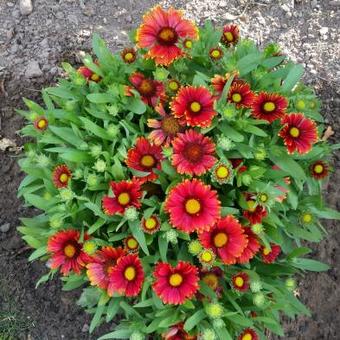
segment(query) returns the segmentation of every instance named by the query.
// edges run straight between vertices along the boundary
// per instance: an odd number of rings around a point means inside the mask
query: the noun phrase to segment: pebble
[[[316,8],[318,5],[318,1],[316,0],[312,0],[311,3],[311,8]]]
[[[25,75],[26,79],[27,78],[41,77],[43,74],[41,70],[38,62],[34,60],[33,60],[29,62],[26,68]]]
[[[89,325],[85,323],[83,326],[81,331],[85,333],[87,333],[89,330]]]
[[[0,226],[0,231],[3,233],[5,233],[9,231],[10,227],[10,223],[6,223]]]
[[[329,29],[328,27],[322,27],[319,31],[320,35],[326,35],[328,33]]]
[[[26,16],[31,14],[33,10],[32,0],[20,0],[19,6],[21,15],[22,15]]]

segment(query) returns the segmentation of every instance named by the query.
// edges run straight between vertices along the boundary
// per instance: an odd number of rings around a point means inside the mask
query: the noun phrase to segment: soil
[[[85,51],[89,51],[92,32],[97,32],[106,40],[113,51],[122,49],[127,41],[127,32],[139,24],[143,13],[157,1],[107,0],[33,0],[33,12],[28,15],[21,14],[18,0],[0,0],[0,140],[6,138],[20,146],[25,142],[15,133],[23,126],[23,119],[15,112],[15,108],[23,108],[21,97],[28,97],[39,101],[39,89],[54,83],[61,72],[60,63],[64,60],[78,64]],[[162,1],[161,4],[185,9],[188,16],[200,23],[209,18],[219,25],[232,21],[240,23],[242,35],[253,38],[261,45],[271,41],[279,42],[284,52],[296,61],[306,65],[304,80],[314,87],[323,103],[322,112],[336,134],[330,139],[334,143],[339,137],[340,114],[339,80],[340,76],[339,56],[340,46],[339,40],[340,0],[283,0],[242,0],[190,0],[186,1]],[[13,339],[49,340],[60,339],[74,340],[81,339],[95,339],[98,335],[106,333],[113,325],[106,325],[91,336],[88,334],[89,316],[75,304],[80,292],[63,292],[58,278],[35,289],[35,282],[48,270],[43,263],[28,263],[27,258],[30,252],[18,235],[16,228],[19,224],[18,216],[32,216],[35,212],[24,207],[22,201],[16,197],[16,190],[23,177],[16,163],[19,155],[12,149],[0,152],[0,315],[7,313],[14,316],[14,324],[23,331]],[[339,282],[340,260],[340,235],[335,221],[326,221],[325,225],[329,232],[327,239],[316,245],[310,245],[313,249],[313,257],[330,264],[331,268],[327,273],[309,274],[300,279],[299,290],[301,299],[313,312],[312,318],[301,317],[295,320],[284,320],[286,334],[283,339],[327,339],[340,339],[340,334],[337,330],[340,322],[340,286]],[[326,199],[332,208],[339,208],[340,172],[334,172],[325,188]],[[339,165],[340,159],[338,153],[332,158],[335,170]]]

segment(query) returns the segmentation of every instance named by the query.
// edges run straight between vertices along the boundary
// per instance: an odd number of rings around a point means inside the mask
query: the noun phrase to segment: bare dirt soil
[[[143,13],[158,2],[151,0],[143,1],[119,0],[34,0],[32,13],[27,15],[19,0],[0,0],[0,141],[5,137],[21,146],[24,142],[15,132],[22,127],[23,121],[15,112],[15,108],[23,108],[21,97],[39,98],[39,89],[55,82],[61,71],[60,62],[66,60],[72,63],[79,63],[81,55],[90,49],[91,34],[96,31],[107,40],[112,52],[122,49],[127,42],[127,32],[139,24]],[[212,19],[217,26],[233,21],[241,25],[241,35],[253,38],[261,45],[274,41],[279,42],[284,52],[306,66],[305,81],[313,86],[323,102],[322,111],[327,121],[336,130],[331,142],[338,140],[340,120],[339,109],[340,105],[339,88],[340,68],[339,61],[340,45],[339,40],[340,0],[199,0],[177,1],[164,0],[161,4],[185,9],[188,16],[200,23],[207,19]],[[93,339],[113,328],[112,324],[100,328],[92,337],[88,333],[89,316],[74,304],[80,292],[62,292],[58,278],[36,289],[35,283],[48,269],[41,263],[28,263],[29,250],[21,240],[16,231],[19,216],[31,215],[35,212],[25,208],[22,201],[16,198],[16,190],[23,176],[20,172],[16,163],[18,156],[13,150],[0,151],[0,316],[12,315],[13,326],[24,330],[13,339],[45,340],[64,339],[70,340]],[[300,298],[313,312],[313,317],[285,321],[286,334],[284,339],[291,340],[339,339],[340,307],[340,235],[335,222],[326,222],[329,237],[318,245],[312,245],[314,257],[330,264],[332,269],[322,274],[309,274],[299,279]],[[340,173],[333,172],[325,191],[326,199],[333,208],[339,208]],[[334,169],[339,168],[339,153],[333,157]]]

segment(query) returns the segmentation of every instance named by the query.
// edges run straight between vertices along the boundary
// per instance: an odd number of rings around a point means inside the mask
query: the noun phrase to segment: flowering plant
[[[324,206],[321,194],[322,182],[331,169],[327,159],[336,146],[330,146],[322,136],[324,127],[318,101],[312,90],[301,83],[302,66],[293,64],[274,43],[260,51],[252,41],[240,38],[238,27],[232,24],[216,30],[208,21],[200,30],[180,12],[172,8],[165,10],[157,6],[144,16],[142,25],[131,35],[135,46],[124,49],[120,54],[113,54],[96,34],[93,39],[94,60],[89,54],[84,59],[84,65],[76,70],[67,63],[62,64],[67,74],[56,86],[42,90],[44,107],[25,99],[28,111],[18,110],[29,122],[21,131],[23,136],[33,137],[36,141],[25,144],[26,156],[18,162],[26,175],[19,188],[19,196],[23,196],[27,204],[43,211],[35,218],[23,218],[19,229],[27,243],[35,250],[29,258],[46,260],[50,271],[37,282],[44,282],[60,272],[64,291],[84,287],[78,304],[94,315],[90,327],[90,332],[103,321],[109,322],[119,315],[120,325],[100,339],[183,339],[255,340],[264,338],[267,330],[283,336],[279,320],[281,311],[291,317],[310,312],[296,297],[294,275],[300,275],[307,270],[317,271],[328,270],[327,265],[303,256],[311,252],[301,241],[319,242],[326,232],[318,219],[339,217],[339,213]]]

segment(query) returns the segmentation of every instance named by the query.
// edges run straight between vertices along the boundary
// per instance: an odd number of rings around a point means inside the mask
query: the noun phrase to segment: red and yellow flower
[[[249,262],[256,254],[260,249],[261,246],[256,235],[253,232],[250,227],[245,227],[244,229],[244,233],[247,237],[248,239],[248,243],[242,253],[237,259],[237,263],[242,264],[250,263]]]
[[[155,107],[159,102],[163,103],[166,99],[165,88],[163,83],[159,81],[148,78],[146,78],[143,74],[139,72],[135,72],[128,78],[133,87],[129,86],[125,86],[125,94],[128,96],[133,96],[132,89],[137,90],[140,95],[142,101],[146,104]]]
[[[124,246],[124,250],[129,253],[137,253],[139,249],[139,244],[135,237],[132,235],[128,235],[123,241]]]
[[[43,116],[40,116],[35,119],[33,124],[36,129],[40,131],[42,131],[46,130],[48,126],[48,122],[47,118]]]
[[[212,60],[217,61],[215,60],[220,60],[223,56],[223,52],[221,48],[217,47],[213,48],[211,48],[209,52],[209,55]]]
[[[153,289],[159,298],[166,304],[172,304],[176,305],[183,304],[188,299],[190,299],[194,296],[198,289],[198,283],[199,279],[197,266],[196,267],[188,262],[180,261],[174,268],[168,263],[158,263],[155,268],[153,275],[154,275],[155,281],[153,284]]]
[[[242,253],[247,245],[248,241],[243,229],[241,225],[235,217],[229,215],[219,220],[209,231],[203,232],[199,234],[199,238],[203,246],[207,248],[210,248],[222,259],[223,263],[230,265],[236,263],[237,259]]]
[[[203,282],[214,291],[216,292],[220,290],[221,289],[220,280],[223,276],[223,271],[218,267],[214,267],[208,270],[204,267],[200,272],[200,277]]]
[[[95,82],[99,82],[101,79],[102,78],[87,67],[83,66],[82,66],[78,68],[77,72],[80,74],[89,81],[90,80],[94,81]]]
[[[141,189],[141,185],[140,181],[135,180],[129,181],[123,181],[117,182],[111,182],[110,184],[114,197],[104,196],[102,200],[102,204],[103,210],[107,215],[122,214],[124,213],[126,208],[131,207],[140,208],[141,204],[140,199],[142,195]]]
[[[274,262],[281,252],[281,248],[279,245],[273,244],[271,242],[270,247],[272,248],[262,247],[261,252],[263,262],[267,263],[269,264]]]
[[[136,143],[134,147],[128,150],[126,162],[127,166],[133,169],[144,172],[149,173],[149,174],[143,177],[139,177],[137,178],[143,182],[156,180],[158,176],[154,173],[154,169],[161,170],[161,161],[163,160],[162,149],[159,145],[155,145],[151,144],[145,137],[140,137],[136,139]]]
[[[124,62],[129,64],[133,63],[136,59],[137,57],[137,53],[135,49],[133,48],[125,48],[121,53],[121,57]]]
[[[288,153],[291,154],[296,151],[300,154],[308,153],[311,149],[313,144],[317,142],[318,138],[318,134],[316,125],[314,121],[306,117],[300,113],[292,113],[284,116],[281,120],[283,126],[278,135],[284,140],[284,144],[286,145]]]
[[[184,323],[182,322],[171,327],[169,330],[162,334],[162,339],[167,340],[195,340],[198,338],[195,336],[193,336],[188,333],[184,330]]]
[[[118,292],[118,293],[127,297],[133,297],[138,295],[141,291],[144,280],[144,272],[142,264],[139,258],[136,254],[129,254],[124,256],[119,259],[116,266],[112,270],[110,277],[110,282],[108,288],[108,295],[112,296],[114,292]]]
[[[159,218],[155,215],[153,215],[147,218],[142,218],[141,225],[142,230],[146,233],[149,234],[153,234],[159,230],[160,228],[160,222]]]
[[[256,330],[254,330],[250,328],[245,328],[242,333],[239,335],[238,340],[259,340],[259,337],[255,331]]]
[[[174,227],[187,233],[198,231],[198,232],[210,229],[220,217],[221,206],[216,191],[212,190],[210,186],[206,185],[198,179],[190,180],[185,180],[174,187],[170,192],[165,202],[165,211],[170,214],[170,222]]]
[[[64,275],[68,275],[72,271],[76,273],[76,274],[80,274],[81,270],[85,267],[88,262],[91,262],[91,257],[83,251],[83,244],[80,240],[80,232],[76,230],[71,229],[67,230],[60,231],[49,237],[47,244],[47,251],[51,254],[50,265],[51,269],[55,269],[60,268],[60,272]],[[88,239],[88,235],[85,235],[84,240]]]
[[[261,205],[257,203],[255,199],[252,199],[252,197],[249,193],[246,198],[247,209],[243,211],[243,216],[248,219],[251,224],[261,223],[263,218],[267,216],[267,212],[265,208]]]
[[[214,252],[210,249],[203,249],[198,255],[199,262],[200,262],[203,267],[208,268],[212,266],[216,258],[216,256]]]
[[[218,162],[213,168],[211,172],[211,175],[212,181],[222,184],[231,183],[233,178],[233,172],[231,164],[226,162]]]
[[[101,250],[97,251],[93,258],[93,262],[87,263],[87,275],[89,278],[91,285],[97,286],[102,289],[106,290],[110,282],[110,276],[114,267],[117,263],[118,259],[127,254],[121,247],[115,248],[110,246],[106,246],[101,248]]]
[[[260,92],[254,99],[252,105],[252,110],[251,114],[256,118],[266,120],[270,123],[277,119],[281,118],[285,115],[285,111],[288,105],[288,101],[285,97],[280,95],[276,93]]]
[[[208,171],[216,163],[216,159],[213,155],[215,151],[215,145],[211,139],[192,129],[190,129],[183,133],[179,133],[172,143],[173,147],[172,164],[176,169],[178,173],[199,176]]]
[[[198,87],[191,86],[181,87],[176,96],[173,100],[170,105],[173,113],[175,117],[180,118],[184,117],[188,126],[207,127],[211,125],[212,120],[216,114],[216,112],[213,107],[214,103],[214,98],[210,92],[206,88],[202,86]]]
[[[233,288],[236,290],[243,292],[247,291],[249,288],[249,278],[248,274],[244,272],[240,272],[232,276],[232,280],[231,278]]]
[[[223,31],[222,37],[221,38],[221,42],[227,46],[234,45],[238,42],[240,36],[239,29],[237,25],[231,24],[232,25],[228,25],[224,26]]]
[[[228,97],[228,101],[231,103],[235,104],[237,108],[249,108],[252,106],[255,96],[255,95],[251,90],[250,85],[242,81],[235,81],[231,86],[229,90]]]
[[[216,74],[211,80],[211,84],[218,95],[221,95],[226,84],[232,75],[234,78],[231,85],[235,84],[236,82],[243,83],[245,82],[239,79],[238,80],[238,75],[239,75],[237,71],[235,71],[231,73],[226,73],[225,76],[220,75]]]
[[[184,56],[184,51],[178,46],[179,40],[188,38],[194,40],[198,39],[198,29],[191,21],[184,19],[181,11],[176,10],[171,7],[167,11],[158,6],[157,6],[144,15],[143,22],[137,31],[136,38],[138,47],[148,49],[148,50],[145,56],[154,60],[157,65],[168,65],[178,58]]]
[[[318,160],[316,161],[310,165],[310,173],[312,177],[318,180],[320,180],[328,176],[329,172],[329,167],[327,163],[321,160]]]
[[[160,145],[169,146],[172,141],[180,131],[181,132],[184,130],[185,122],[184,118],[180,119],[176,118],[173,114],[167,114],[162,104],[158,104],[155,109],[160,115],[162,119],[148,119],[147,123],[148,127],[156,129],[148,134],[148,139],[152,141],[156,145]]]
[[[54,184],[56,188],[64,188],[68,186],[68,183],[72,176],[72,174],[69,168],[64,164],[63,164],[55,167],[52,174],[52,179]]]

